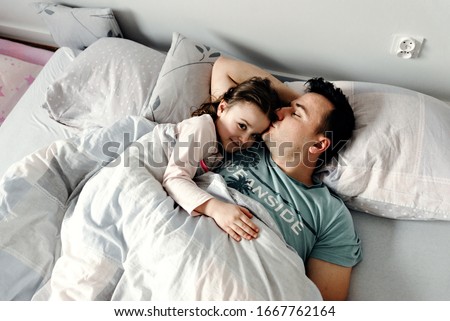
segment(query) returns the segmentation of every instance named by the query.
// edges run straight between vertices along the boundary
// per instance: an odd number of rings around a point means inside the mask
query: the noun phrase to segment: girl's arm
[[[193,180],[197,170],[199,162],[204,158],[207,153],[208,145],[212,147],[217,146],[214,143],[216,139],[214,123],[210,117],[206,115],[205,116],[195,117],[185,120],[177,125],[178,137],[170,157],[165,171],[163,177],[162,185],[170,196],[184,209],[191,215],[199,215],[195,211],[196,207],[212,198],[213,196],[199,188]]]
[[[206,115],[189,119],[183,122],[178,125],[179,133],[178,138],[173,150],[163,177],[163,185],[169,195],[184,209],[192,215],[204,214],[213,218],[218,226],[236,240],[240,241],[241,237],[248,239],[257,237],[258,228],[250,219],[253,215],[246,209],[234,204],[223,202],[212,197],[213,196],[198,187],[193,180],[198,167],[199,162],[206,157],[209,148],[215,146],[216,135],[214,123],[210,117]]]

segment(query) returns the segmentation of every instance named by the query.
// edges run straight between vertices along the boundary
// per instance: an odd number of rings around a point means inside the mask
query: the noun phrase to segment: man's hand
[[[220,201],[216,199],[211,199],[197,207],[196,211],[206,215],[212,217],[218,226],[232,237],[234,240],[239,241],[243,238],[249,240],[257,238],[259,230],[257,226],[253,223],[251,219],[253,216],[248,209],[237,205]]]

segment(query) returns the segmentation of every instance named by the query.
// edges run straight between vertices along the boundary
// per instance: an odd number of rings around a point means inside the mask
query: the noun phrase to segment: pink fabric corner
[[[53,54],[54,52],[47,50],[30,46],[12,41],[4,39],[0,39],[0,54],[6,55],[12,57],[31,63],[39,65],[44,66]]]

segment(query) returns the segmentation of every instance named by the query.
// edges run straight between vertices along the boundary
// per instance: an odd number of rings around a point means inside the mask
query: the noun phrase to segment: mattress
[[[397,220],[379,217],[356,211],[351,210],[356,230],[362,242],[363,254],[363,260],[353,270],[348,300],[380,301],[431,301],[450,300],[450,275],[449,271],[450,263],[450,257],[448,249],[450,242],[450,221],[425,221]]]

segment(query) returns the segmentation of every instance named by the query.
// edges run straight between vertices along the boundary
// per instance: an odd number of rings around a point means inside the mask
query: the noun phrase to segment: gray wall
[[[68,5],[94,7],[112,7],[126,37],[165,50],[169,48],[172,31],[176,31],[268,69],[307,76],[323,76],[331,80],[348,80],[378,82],[405,87],[431,95],[450,102],[450,0],[379,0],[375,1],[359,0],[241,0],[80,0],[59,2]],[[0,35],[51,44],[53,43],[45,25],[29,6],[30,0],[0,0]],[[425,37],[425,41],[420,56],[416,59],[404,60],[390,53],[392,39],[394,34],[402,34]]]

